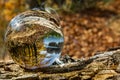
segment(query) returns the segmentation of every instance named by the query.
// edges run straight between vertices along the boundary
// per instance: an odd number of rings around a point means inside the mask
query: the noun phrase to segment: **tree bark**
[[[2,62],[0,62],[0,79],[5,79],[22,80],[120,80],[120,50],[119,48],[117,49],[112,49],[108,51],[97,53],[97,54],[93,56],[88,59],[84,58],[77,60],[75,60],[67,56],[64,56],[60,59],[65,63],[62,65],[57,65],[55,64],[49,67],[45,68],[41,68],[34,70],[29,70],[21,68],[20,66],[12,61],[6,62],[8,63]]]

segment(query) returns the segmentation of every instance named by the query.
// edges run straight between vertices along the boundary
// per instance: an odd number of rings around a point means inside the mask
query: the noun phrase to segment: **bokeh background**
[[[4,57],[8,56],[8,53],[4,43],[4,38],[5,30],[11,19],[18,14],[24,11],[31,9],[35,7],[40,7],[40,5],[44,3],[46,7],[50,7],[54,9],[58,13],[60,20],[60,21],[65,38],[64,48],[63,49],[62,54],[68,54],[72,57],[75,58],[88,57],[93,55],[97,52],[101,51],[105,51],[109,49],[110,48],[119,47],[120,45],[120,0],[0,0],[0,59],[4,59]]]

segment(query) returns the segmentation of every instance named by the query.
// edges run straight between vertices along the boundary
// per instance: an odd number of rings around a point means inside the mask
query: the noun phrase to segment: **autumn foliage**
[[[72,7],[71,10],[70,10],[66,10],[71,3],[70,4],[69,0],[65,0],[69,2],[67,2],[67,6],[65,8],[62,4],[62,7],[65,9],[62,11],[58,11],[61,13],[57,13],[60,15],[61,22],[60,20],[63,31],[65,40],[63,51],[63,54],[68,54],[73,57],[75,58],[86,57],[94,55],[96,52],[100,51],[104,51],[108,49],[108,48],[120,46],[120,33],[116,34],[116,30],[117,28],[118,30],[120,26],[120,25],[119,22],[115,24],[111,24],[113,23],[111,22],[116,21],[112,19],[117,17],[120,13],[120,9],[119,4],[120,6],[120,1],[118,0],[116,0],[108,5],[101,5],[101,1],[99,4],[98,2],[99,7],[93,6],[82,8],[82,10],[78,9],[75,8],[73,3]],[[0,0],[0,55],[2,52],[3,44],[4,32],[10,20],[19,13],[25,11],[27,8],[28,10],[28,4],[27,6],[26,0]],[[116,24],[119,25],[119,27],[118,27],[115,29],[114,26],[116,26]],[[116,18],[119,20],[120,18],[120,17]],[[74,10],[72,10],[72,9],[76,9]],[[89,1],[91,0],[87,0]],[[57,5],[56,3],[55,5]],[[79,4],[78,6],[80,6]]]

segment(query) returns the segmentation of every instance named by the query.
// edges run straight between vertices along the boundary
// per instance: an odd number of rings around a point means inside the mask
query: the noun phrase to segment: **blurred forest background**
[[[120,0],[0,0],[0,59],[2,59],[5,53],[7,53],[4,43],[4,38],[5,30],[8,25],[10,20],[15,16],[21,12],[31,9],[35,7],[39,7],[41,3],[45,3],[45,6],[50,7],[56,10],[57,13],[59,14],[60,20],[61,25],[63,30],[65,41],[63,50],[63,54],[68,54],[74,58],[87,57],[94,55],[94,53],[100,51],[104,51],[108,49],[109,48],[120,46]]]

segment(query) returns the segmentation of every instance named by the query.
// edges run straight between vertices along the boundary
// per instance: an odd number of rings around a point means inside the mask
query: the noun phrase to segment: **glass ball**
[[[46,67],[52,65],[56,60],[59,64],[60,62],[60,60],[59,60],[61,53],[64,41],[63,32],[62,34],[61,28],[59,22],[55,16],[51,14],[44,11],[36,10],[30,10],[19,14],[13,18],[10,22],[8,27],[7,28],[5,36],[5,42],[9,52],[10,53],[13,60],[21,66],[28,69],[33,69],[42,67]]]

